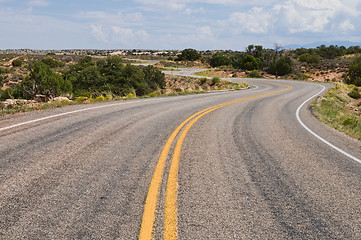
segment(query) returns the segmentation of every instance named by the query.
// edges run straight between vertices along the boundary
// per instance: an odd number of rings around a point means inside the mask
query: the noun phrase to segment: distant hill
[[[361,42],[342,41],[330,41],[328,42],[317,42],[305,44],[293,44],[287,45],[282,47],[285,49],[289,49],[306,48],[315,48],[322,45],[330,46],[331,45],[344,46],[347,48],[351,46],[361,46]]]

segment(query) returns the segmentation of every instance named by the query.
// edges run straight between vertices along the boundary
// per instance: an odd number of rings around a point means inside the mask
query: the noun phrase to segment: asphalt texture
[[[236,103],[216,110],[202,117],[190,130],[183,144],[179,169],[178,194],[178,239],[361,239],[361,164],[336,151],[320,141],[304,129],[296,119],[296,109],[307,99],[321,90],[320,84],[292,81],[264,80],[247,80],[253,87],[247,90],[160,98],[146,99],[72,106],[46,111],[18,114],[0,118],[0,129],[8,126],[62,113],[94,107],[98,108],[43,120],[0,131],[0,239],[138,239],[145,200],[157,161],[165,143],[175,128],[191,115],[211,106],[230,101],[285,89],[284,84],[292,86],[292,90]],[[300,114],[302,121],[317,134],[361,160],[361,143],[318,122],[305,105]],[[154,235],[154,239],[161,239],[165,183],[161,190]],[[167,163],[163,183],[166,181],[170,158]],[[179,72],[185,76],[190,72]]]

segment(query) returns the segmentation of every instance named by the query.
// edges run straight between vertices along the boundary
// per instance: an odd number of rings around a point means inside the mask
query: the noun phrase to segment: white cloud
[[[256,6],[263,5],[269,5],[273,3],[280,2],[277,0],[255,0],[251,1],[247,0],[135,0],[136,2],[144,5],[153,6],[159,6],[168,7],[171,9],[176,10],[183,9],[186,5],[190,3],[193,4],[198,4],[196,3],[203,4],[222,5],[239,6],[248,6],[253,5],[251,6],[258,5]]]
[[[207,26],[203,26],[205,27],[201,27],[197,29],[198,34],[198,38],[202,40],[208,40],[213,38],[214,37],[213,34],[211,27]]]
[[[159,36],[158,39],[159,39],[157,45],[161,44],[163,49],[174,49],[174,44],[175,42],[180,45],[184,48],[207,49],[212,48],[216,48],[216,40],[214,36],[212,28],[209,26],[202,26],[204,27],[199,27],[193,28],[192,32],[188,34],[177,35],[171,34],[167,34],[163,36]]]
[[[103,42],[107,42],[106,36],[104,32],[103,31],[103,27],[100,25],[93,25],[89,26],[91,27],[91,33],[95,38],[98,41]]]
[[[255,0],[251,1],[247,0],[136,0],[134,1],[145,6],[145,9],[155,11],[161,11],[165,10],[174,11],[187,11],[185,12],[193,11],[197,11],[197,9],[192,9],[188,6],[191,4],[209,4],[214,5],[231,6],[235,6],[239,7],[244,6],[260,6],[269,5],[275,2],[279,2],[276,0]]]
[[[126,14],[121,13],[123,12],[118,12],[115,14],[105,12],[101,11],[90,11],[88,12],[82,12],[77,14],[76,17],[82,19],[88,19],[96,22],[97,23],[119,25],[128,25],[133,24],[131,25],[141,24],[144,20],[142,13],[138,12]]]
[[[144,42],[148,39],[148,35],[146,31],[142,30],[135,30],[128,28],[123,28],[115,26],[114,26],[110,29],[112,29],[112,35],[111,37],[113,42],[123,44],[127,46],[132,46],[136,45],[140,42]]]
[[[55,46],[64,46],[65,41],[69,47],[79,46],[83,48],[115,48],[119,47],[132,48],[175,48],[182,49],[188,47],[200,49],[215,48],[213,49],[225,48],[242,49],[249,44],[260,44],[270,47],[276,42],[285,45],[296,43],[303,43],[339,40],[361,41],[361,0],[253,0],[141,0],[127,1],[126,7],[118,3],[124,0],[104,1],[110,3],[96,6],[89,5],[90,11],[82,10],[83,5],[76,2],[71,3],[73,7],[66,12],[52,8],[45,12],[35,14],[32,9],[40,6],[47,7],[53,0],[25,0],[25,6],[17,6],[15,0],[0,0],[0,19],[3,35],[9,36],[2,39],[0,43],[3,47],[14,46],[13,42],[19,42],[18,47],[26,47],[31,40],[43,49],[46,43],[51,43]],[[128,12],[133,9],[138,12]]]
[[[342,29],[350,31],[356,29],[349,18],[361,15],[354,9],[357,9],[357,1],[349,0],[349,5],[339,0],[322,0],[318,1],[310,0],[290,0],[279,3],[272,6],[264,7],[254,7],[249,10],[241,12],[236,12],[232,13],[227,21],[223,22],[223,26],[230,25],[234,33],[264,34],[269,33],[282,34],[315,33],[325,33]],[[337,23],[341,21],[341,25]]]
[[[83,12],[79,13],[74,17],[92,22],[90,24],[91,33],[95,39],[99,42],[113,45],[116,44],[121,44],[128,47],[133,47],[132,43],[133,44],[137,44],[148,38],[147,32],[143,30],[133,29],[133,27],[137,27],[142,26],[145,20],[142,14],[138,12],[132,13],[122,13],[124,12],[111,13],[100,11],[91,11],[87,12]]]
[[[356,29],[354,25],[355,24],[352,24],[349,20],[345,20],[347,21],[342,22],[339,27],[341,31],[346,32],[344,33],[355,30]]]
[[[254,7],[249,11],[245,13],[242,12],[238,13],[234,13],[230,15],[229,21],[235,33],[250,33],[257,34],[261,33],[264,34],[268,32],[269,30],[270,24],[272,20],[272,16],[266,11],[265,12],[263,8]]]
[[[147,9],[152,10],[161,10],[165,9],[172,10],[184,10],[186,6],[185,2],[184,1],[174,0],[135,0],[136,2],[144,5]]]
[[[113,45],[117,45],[121,44],[121,46],[125,48],[128,47],[140,46],[149,39],[148,33],[144,30],[137,30],[125,27],[115,26],[105,26],[98,24],[96,25],[90,25],[91,33],[95,39],[99,42]]]
[[[205,12],[204,8],[200,8],[196,9],[187,8],[183,13],[187,15],[197,14],[201,13],[202,14],[206,13]]]
[[[28,0],[28,5],[31,6],[41,7],[45,7],[51,4],[49,1],[45,0],[30,0],[29,2]]]

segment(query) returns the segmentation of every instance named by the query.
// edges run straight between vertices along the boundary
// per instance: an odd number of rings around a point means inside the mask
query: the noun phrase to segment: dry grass
[[[323,122],[357,139],[361,140],[361,99],[354,99],[348,96],[348,93],[355,87],[351,85],[341,84],[337,84],[337,86],[329,90],[327,94],[323,98],[319,99],[313,104],[313,108],[318,118]]]

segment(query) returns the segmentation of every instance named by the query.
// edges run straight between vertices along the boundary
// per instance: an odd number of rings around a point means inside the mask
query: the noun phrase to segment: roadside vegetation
[[[79,56],[57,56],[53,55],[39,56],[27,56],[5,55],[0,57],[0,83],[2,87],[0,91],[0,115],[12,113],[61,107],[70,104],[89,103],[116,100],[122,100],[138,98],[197,93],[203,93],[208,91],[225,89],[236,90],[244,88],[245,84],[237,84],[220,80],[219,78],[200,80],[196,78],[165,76],[157,66],[136,66],[128,63],[137,61],[132,59],[126,59],[116,56],[101,57]],[[196,51],[187,51],[176,63],[188,58],[196,60],[201,55]]]
[[[289,49],[290,50],[283,49],[279,46],[275,44],[274,49],[266,49],[261,46],[250,45],[243,52],[225,51],[219,51],[205,52],[197,64],[203,64],[203,67],[212,67],[209,71],[205,72],[205,76],[232,77],[259,77],[272,79],[277,78],[314,81],[331,82],[340,82],[344,80],[344,76],[347,72],[350,65],[357,56],[361,54],[361,50],[359,46],[352,46],[348,48],[341,46],[328,46],[322,45],[316,48],[309,49],[301,48],[295,50]]]
[[[342,83],[340,83],[328,91],[329,92],[319,99],[313,104],[313,108],[316,115],[321,121],[357,139],[361,140],[361,98],[360,89],[354,85],[349,85]]]
[[[208,78],[196,78],[181,76],[166,75],[166,85],[163,91],[164,95],[180,95],[192,93],[205,93],[210,91],[229,90],[238,90],[245,89],[249,87],[247,83],[236,83],[222,80],[218,77]]]
[[[357,57],[351,65],[350,65],[348,73],[344,77],[344,83],[337,83],[335,87],[331,88],[324,97],[316,101],[313,105],[316,114],[320,119],[320,120],[333,127],[350,135],[351,136],[361,140],[361,68],[361,59]]]

